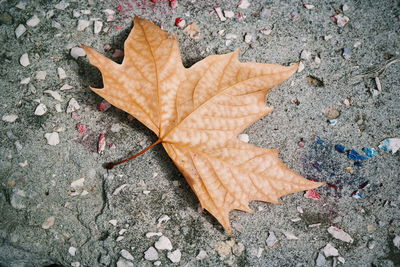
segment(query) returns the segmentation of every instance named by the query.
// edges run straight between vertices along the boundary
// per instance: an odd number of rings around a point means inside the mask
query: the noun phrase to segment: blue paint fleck
[[[361,160],[365,160],[369,159],[369,157],[360,155],[357,151],[352,149],[352,150],[349,151],[347,157],[351,160],[356,160],[354,161]]]
[[[370,158],[374,157],[377,154],[377,150],[373,148],[370,148],[366,147],[362,149],[366,156]]]
[[[335,150],[340,153],[344,153],[346,149],[344,145],[340,144],[336,144],[338,145],[335,145]]]
[[[352,196],[353,198],[358,199],[362,199],[365,197],[357,190]]]
[[[354,166],[358,167],[362,167],[363,165],[363,163],[359,161],[355,161],[354,164]]]
[[[324,140],[317,136],[315,139],[315,143],[318,144],[322,145],[323,143],[324,145]]]

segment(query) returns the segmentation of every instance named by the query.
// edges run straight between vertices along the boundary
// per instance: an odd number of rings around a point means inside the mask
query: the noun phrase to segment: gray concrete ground
[[[0,266],[149,266],[153,265],[214,266],[400,266],[400,163],[399,152],[392,154],[376,148],[383,139],[400,136],[400,64],[395,60],[384,72],[357,79],[350,78],[386,64],[390,60],[400,56],[400,3],[396,0],[366,1],[250,1],[250,6],[244,9],[238,7],[238,1],[180,1],[174,10],[166,0],[157,2],[133,0],[109,1],[4,1],[0,2],[1,77],[0,84],[1,145],[0,156]],[[275,111],[246,130],[251,143],[264,147],[281,149],[281,157],[287,165],[307,177],[331,183],[316,190],[321,199],[306,198],[302,192],[284,197],[281,205],[253,202],[254,213],[231,212],[231,219],[234,229],[234,237],[227,236],[220,225],[208,213],[200,213],[198,200],[161,146],[154,148],[139,158],[111,171],[102,168],[102,163],[125,157],[157,140],[150,130],[114,107],[102,112],[96,106],[103,100],[89,90],[88,85],[101,86],[101,75],[87,63],[86,57],[73,58],[70,54],[71,49],[85,43],[119,62],[118,52],[131,28],[134,14],[149,19],[179,36],[184,65],[189,66],[209,55],[224,53],[241,48],[241,60],[285,64],[301,59],[305,68],[269,94],[268,104],[275,107]],[[362,166],[355,166],[345,153],[338,153],[333,147],[338,144],[360,151],[365,146],[379,150],[375,157],[362,161]],[[200,40],[192,39],[173,23],[178,16],[200,27]],[[145,237],[150,232],[161,233],[171,241],[174,253],[159,249],[145,253],[158,240],[159,236]],[[214,10],[218,5],[225,11],[234,11],[234,17],[221,21]],[[103,153],[97,153],[98,138],[101,133],[105,134],[107,144]],[[94,33],[94,21],[103,26],[99,33]],[[243,40],[246,34],[253,36],[248,44]],[[78,102],[79,109],[70,102],[72,98]],[[29,65],[21,56],[26,53],[29,59]],[[374,77],[379,77],[381,91]],[[84,30],[78,30],[79,19]]]

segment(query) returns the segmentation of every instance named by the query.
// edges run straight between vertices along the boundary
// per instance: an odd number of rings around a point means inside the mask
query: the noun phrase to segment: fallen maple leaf
[[[208,210],[230,234],[229,212],[234,209],[250,212],[249,201],[257,200],[278,203],[278,198],[287,194],[319,187],[323,184],[305,179],[287,168],[278,157],[278,150],[261,148],[239,141],[236,137],[252,123],[271,112],[272,108],[265,107],[265,97],[268,90],[291,76],[298,69],[298,63],[288,67],[278,65],[255,63],[242,63],[238,61],[238,51],[227,54],[210,56],[188,68],[183,67],[176,37],[165,32],[147,20],[134,18],[134,26],[125,43],[125,56],[122,64],[118,64],[100,54],[91,48],[84,46],[90,62],[100,70],[103,76],[104,89],[90,88],[116,107],[126,111],[151,129],[159,138],[155,143],[131,158],[143,153],[158,143],[162,144],[199,199],[202,208]]]

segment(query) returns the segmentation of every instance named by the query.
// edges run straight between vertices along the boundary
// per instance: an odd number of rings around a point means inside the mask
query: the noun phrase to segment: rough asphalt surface
[[[0,266],[178,266],[400,266],[400,152],[393,154],[377,148],[381,141],[387,138],[400,137],[400,62],[395,60],[384,72],[357,79],[351,78],[379,67],[400,56],[400,3],[396,0],[368,1],[250,1],[248,8],[238,8],[239,1],[180,1],[177,8],[171,8],[168,1],[123,0],[117,1],[2,1],[0,5],[0,117]],[[305,195],[299,193],[283,197],[281,206],[258,202],[251,203],[254,213],[231,212],[234,236],[230,238],[212,216],[199,210],[199,203],[182,176],[160,145],[135,160],[109,171],[102,168],[102,163],[122,158],[144,148],[156,140],[154,134],[125,113],[112,107],[104,112],[96,107],[103,100],[89,90],[89,86],[102,87],[101,74],[88,64],[86,57],[72,58],[71,49],[85,43],[118,62],[122,60],[120,49],[131,27],[134,14],[149,19],[179,37],[183,60],[187,67],[211,54],[221,54],[241,48],[241,60],[285,64],[302,61],[305,69],[269,93],[267,104],[276,107],[272,114],[258,121],[246,130],[251,143],[264,147],[280,149],[283,162],[306,177],[331,183]],[[333,148],[338,144],[360,152],[365,146],[377,149],[377,155],[364,161],[354,161]],[[200,40],[191,39],[181,28],[174,26],[177,17],[183,17],[187,23],[196,23],[200,29]],[[214,10],[219,5],[223,11],[234,11],[234,17],[221,21]],[[99,136],[103,133],[107,144],[101,153],[97,152]],[[100,33],[94,33],[94,23],[99,27],[102,21]]]

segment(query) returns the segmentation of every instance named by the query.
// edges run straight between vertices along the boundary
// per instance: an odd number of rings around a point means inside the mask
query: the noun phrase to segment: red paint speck
[[[77,132],[81,134],[86,132],[87,130],[85,125],[78,123],[77,125],[76,123]]]
[[[175,19],[175,26],[182,28],[185,27],[186,23],[184,19],[180,17],[179,17]]]
[[[104,51],[108,51],[112,49],[111,45],[107,44],[103,46]]]
[[[116,27],[115,25],[115,30],[121,30],[122,28],[122,27],[117,25]]]
[[[98,141],[97,152],[100,153],[105,150],[106,144],[105,134],[101,133],[98,138]]]
[[[105,100],[104,100],[97,105],[97,109],[103,112],[104,112],[110,108],[111,106],[111,104]]]
[[[122,11],[123,9],[124,8],[120,5],[118,5],[117,9],[118,11]]]
[[[331,183],[327,183],[328,186],[334,188],[336,190],[340,189],[339,188],[337,185]]]
[[[309,198],[318,200],[322,198],[321,197],[314,189],[313,189],[306,191],[306,193],[304,195],[305,198]]]
[[[177,8],[178,4],[178,0],[170,0],[170,7],[173,9]]]

